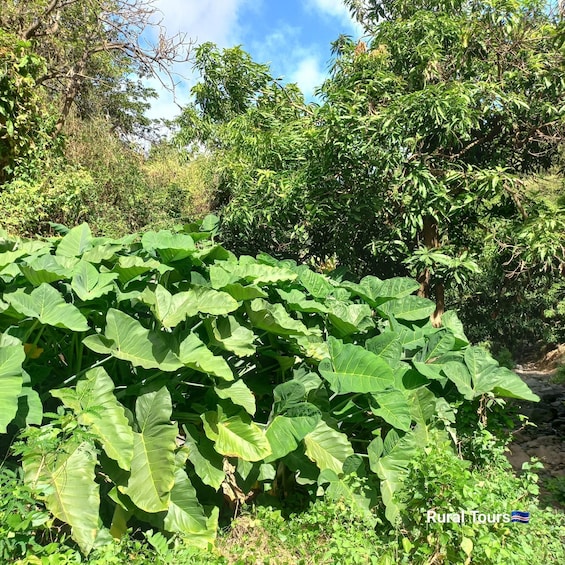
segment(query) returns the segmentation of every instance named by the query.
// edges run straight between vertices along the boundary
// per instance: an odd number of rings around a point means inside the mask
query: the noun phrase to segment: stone
[[[522,464],[530,460],[530,457],[519,444],[511,443],[508,447],[510,451],[506,452],[506,456],[508,460],[512,466],[514,470],[518,471],[522,469]]]

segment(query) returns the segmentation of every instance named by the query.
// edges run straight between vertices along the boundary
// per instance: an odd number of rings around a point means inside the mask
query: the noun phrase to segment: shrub
[[[21,458],[25,482],[56,518],[65,522],[84,554],[127,532],[128,525],[183,536],[199,548],[215,542],[219,511],[234,510],[264,492],[283,500],[299,489],[313,494],[323,490],[331,500],[346,499],[369,520],[376,505],[383,507],[386,520],[396,523],[400,509],[393,496],[406,477],[411,460],[432,440],[434,428],[451,428],[463,406],[509,397],[537,400],[521,380],[480,348],[470,345],[455,314],[447,312],[439,329],[428,320],[436,305],[413,294],[420,284],[406,277],[384,280],[369,276],[356,283],[326,277],[291,261],[278,261],[267,255],[236,257],[213,240],[218,218],[208,217],[200,224],[117,239],[94,237],[86,223],[69,230],[63,238],[25,240],[3,236],[0,240],[0,368],[0,433],[21,434],[13,454]]]
[[[518,479],[514,476],[501,448],[487,447],[491,454],[491,462],[476,469],[469,461],[458,458],[445,432],[434,432],[434,440],[412,461],[407,479],[397,495],[402,507],[399,526],[402,532],[403,563],[445,563],[516,564],[525,562],[539,564],[562,562],[565,558],[565,552],[562,540],[565,533],[565,522],[563,514],[539,508],[536,497],[538,490],[536,470],[542,467],[540,463],[524,464],[522,474]],[[514,510],[530,512],[530,524],[510,523],[510,513]],[[443,523],[428,521],[428,511],[452,515],[451,521]],[[472,511],[491,517],[473,519]]]

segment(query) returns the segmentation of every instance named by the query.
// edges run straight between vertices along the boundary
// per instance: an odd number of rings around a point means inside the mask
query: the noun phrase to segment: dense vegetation
[[[270,559],[291,563],[562,563],[564,515],[539,507],[535,462],[515,478],[503,454],[514,420],[504,398],[538,399],[505,364],[565,340],[565,193],[563,174],[565,23],[542,0],[421,0],[344,1],[367,32],[362,42],[343,36],[334,42],[332,70],[314,102],[306,101],[296,84],[283,84],[239,47],[221,50],[209,42],[195,47],[184,37],[167,37],[155,22],[155,8],[149,0],[0,0],[0,560],[36,563],[253,562]],[[168,139],[144,114],[154,93],[143,81],[179,61],[191,61],[200,78],[193,90],[194,101],[173,121]],[[531,511],[532,525],[524,534],[523,524],[425,524],[427,510]],[[141,38],[149,26],[159,39],[153,48]],[[228,535],[221,529],[239,514]]]

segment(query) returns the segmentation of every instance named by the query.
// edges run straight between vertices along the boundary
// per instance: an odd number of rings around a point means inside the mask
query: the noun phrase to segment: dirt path
[[[550,382],[556,370],[543,371],[532,369],[522,369],[515,371],[540,398],[540,402],[536,403],[523,401],[517,402],[520,409],[519,413],[526,415],[535,426],[528,426],[524,429],[515,433],[513,442],[509,445],[510,451],[508,458],[515,470],[520,470],[523,463],[533,457],[537,457],[546,466],[541,475],[546,478],[565,476],[565,385],[557,384]]]

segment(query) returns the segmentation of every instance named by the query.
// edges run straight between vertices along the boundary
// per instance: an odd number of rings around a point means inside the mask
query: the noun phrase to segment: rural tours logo
[[[426,510],[426,523],[472,523],[487,524],[516,522],[529,523],[530,516],[529,512],[519,511],[511,511],[511,513],[487,513],[476,510],[463,510],[456,512],[450,512],[444,513],[433,510]]]

